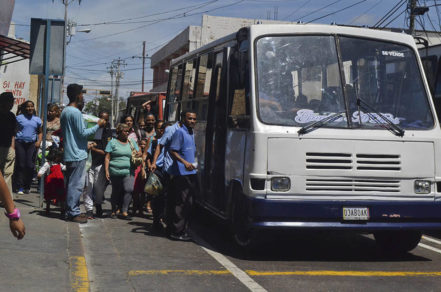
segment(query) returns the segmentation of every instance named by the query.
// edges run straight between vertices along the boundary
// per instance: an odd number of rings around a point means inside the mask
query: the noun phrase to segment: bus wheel
[[[254,234],[253,230],[249,227],[247,223],[248,211],[246,205],[244,196],[241,194],[236,194],[235,197],[233,209],[231,226],[233,238],[235,243],[240,247],[244,248],[245,247],[251,247],[254,242],[253,234]]]
[[[376,242],[383,250],[393,254],[403,254],[413,249],[417,246],[420,241],[422,236],[421,232],[417,231],[382,231],[380,232],[375,232],[374,235]]]

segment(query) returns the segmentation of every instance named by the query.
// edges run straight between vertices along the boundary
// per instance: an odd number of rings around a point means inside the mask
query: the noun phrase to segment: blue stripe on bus
[[[248,198],[248,202],[252,226],[260,228],[300,228],[339,229],[375,230],[390,229],[441,229],[441,202],[423,202],[367,201],[323,201],[275,200],[252,198]],[[370,218],[368,221],[343,221],[343,207],[368,207]]]

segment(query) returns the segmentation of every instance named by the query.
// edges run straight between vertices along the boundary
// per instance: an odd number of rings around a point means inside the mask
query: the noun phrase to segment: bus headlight
[[[431,192],[431,183],[430,181],[422,180],[416,180],[414,184],[414,189],[416,194],[427,194]]]
[[[290,179],[287,177],[273,177],[271,180],[271,189],[272,191],[285,192],[290,190],[291,186]]]

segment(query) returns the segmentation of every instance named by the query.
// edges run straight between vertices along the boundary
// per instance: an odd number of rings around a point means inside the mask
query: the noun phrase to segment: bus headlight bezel
[[[429,194],[431,191],[431,182],[427,180],[415,180],[414,185],[414,190],[416,194]]]
[[[289,177],[272,177],[271,180],[271,190],[275,192],[286,192],[290,190],[291,188],[291,182]]]

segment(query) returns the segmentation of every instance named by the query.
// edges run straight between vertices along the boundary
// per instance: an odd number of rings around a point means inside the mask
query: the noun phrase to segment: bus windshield
[[[259,116],[262,122],[269,124],[303,127],[342,112],[340,117],[324,124],[323,127],[344,128],[383,128],[384,119],[404,129],[428,129],[433,127],[433,118],[414,52],[406,46],[389,42],[352,37],[334,36],[269,36],[258,39],[256,43],[257,88],[259,104]],[[360,104],[366,104],[370,107],[361,107]]]

